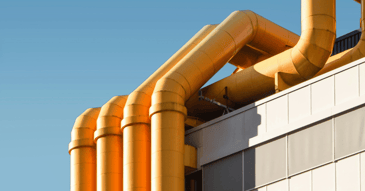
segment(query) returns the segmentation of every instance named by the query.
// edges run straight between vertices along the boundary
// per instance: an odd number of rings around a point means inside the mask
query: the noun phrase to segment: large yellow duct
[[[260,50],[255,49],[252,47],[246,45],[239,51],[236,54],[229,62],[231,64],[237,67],[238,69],[236,70],[241,70],[249,67],[257,63],[259,59],[265,58],[266,59],[274,55],[272,55],[265,52],[261,52]],[[287,49],[289,48],[291,47],[287,47]],[[286,50],[285,48],[283,51]],[[298,39],[299,41],[299,36]]]
[[[90,108],[81,114],[76,120],[71,133],[71,141],[69,145],[69,153],[71,156],[71,179],[70,181],[71,191],[96,191],[96,155],[95,144],[93,140],[93,135],[96,128],[96,121],[100,111],[100,108]]]
[[[186,100],[205,83],[247,43],[253,44],[257,41],[263,44],[270,42],[270,30],[262,31],[260,25],[269,21],[250,11],[235,11],[226,19],[208,36],[171,70],[157,82],[152,98],[152,105],[150,110],[152,133],[152,191],[184,191],[184,167],[183,163],[184,149],[184,122],[187,111],[184,105]],[[248,92],[255,87],[260,89],[261,81],[265,84],[272,84],[275,73],[280,72],[289,73],[288,81],[297,83],[311,77],[322,68],[331,53],[335,36],[335,0],[309,0],[302,2],[302,35],[298,43],[295,47],[239,72],[250,76],[243,77],[249,82]],[[252,68],[258,69],[257,75],[252,75]]]
[[[365,11],[365,1],[361,0],[361,28],[362,32],[361,36],[357,45],[345,54],[344,54],[339,58],[333,61],[326,63],[322,70],[321,70],[315,75],[318,76],[332,70],[352,62],[361,58],[365,56],[365,42],[364,44],[365,38]]]
[[[310,0],[308,1],[302,1],[302,34],[298,43],[295,47],[236,73],[208,86],[202,90],[203,95],[216,99],[216,101],[223,103],[226,101],[221,95],[222,90],[227,87],[230,103],[240,105],[245,104],[263,98],[270,92],[274,92],[275,88],[275,75],[280,77],[280,80],[290,85],[294,85],[312,77],[322,68],[330,55],[332,50],[335,38],[335,0],[320,0],[318,1]],[[194,116],[198,116],[201,111],[196,105],[198,105],[198,95],[194,94],[189,100],[187,104],[189,109],[189,113]]]
[[[97,129],[94,134],[94,138],[97,146],[97,191],[123,191],[123,147],[122,132],[120,128],[123,115],[123,109],[128,96],[115,96],[105,104],[102,107],[99,116],[97,120]]]
[[[151,135],[149,113],[149,109],[151,105],[151,98],[156,82],[174,66],[214,29],[217,25],[208,25],[204,27],[195,35],[181,48],[169,59],[153,74],[148,79],[129,95],[129,96],[124,109],[124,118],[122,122],[124,144],[124,191],[151,191],[150,181],[151,182]]]

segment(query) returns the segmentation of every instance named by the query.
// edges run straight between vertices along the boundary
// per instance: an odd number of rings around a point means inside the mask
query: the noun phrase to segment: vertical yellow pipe
[[[236,51],[243,47],[246,43],[253,40],[255,30],[250,17],[246,13],[234,12],[224,21],[182,60],[157,83],[152,98],[152,105],[150,110],[152,133],[152,175],[151,179],[152,183],[152,191],[166,191],[170,190],[179,191],[184,191],[184,122],[187,112],[184,104],[187,98],[193,93],[191,90],[199,89],[203,84],[231,58],[235,55]],[[234,37],[239,40],[240,44],[236,44]],[[189,73],[188,79],[184,74]],[[193,65],[200,62],[200,65]],[[257,19],[254,15],[252,19]]]
[[[361,27],[362,33],[359,41],[357,45],[345,54],[339,58],[327,63],[326,64],[323,68],[315,75],[318,76],[332,70],[352,62],[361,58],[365,56],[365,42],[364,44],[365,38],[365,1],[361,0]],[[356,1],[359,2],[360,4],[360,1]]]
[[[124,118],[122,122],[124,154],[124,191],[151,191],[151,135],[149,113],[149,108],[151,104],[151,96],[156,83],[166,73],[188,53],[214,29],[217,25],[208,25],[204,27],[195,35],[167,61],[152,75],[134,91],[129,96],[124,109]]]
[[[258,41],[264,44],[269,37],[270,31],[262,31],[259,26],[266,21],[250,11],[236,11],[225,20],[169,72],[157,82],[152,98],[152,105],[150,109],[152,137],[152,148],[151,152],[152,166],[152,191],[166,191],[170,190],[179,191],[184,191],[184,167],[183,163],[184,149],[184,120],[186,113],[185,101],[205,83],[246,44]],[[335,36],[335,0],[302,0],[302,35],[297,45],[292,48],[240,72],[251,73],[253,68],[261,72],[257,74],[253,73],[245,78],[252,78],[256,81],[266,80],[262,83],[267,83],[269,88],[274,78],[275,73],[283,71],[292,74],[288,77],[294,84],[314,76],[323,66],[331,53]],[[264,73],[269,73],[268,80],[262,78]],[[257,85],[248,80],[251,89]]]
[[[100,111],[100,108],[90,108],[80,115],[76,120],[71,133],[71,141],[69,145],[69,152],[71,160],[70,164],[71,168],[71,179],[70,181],[71,191],[96,191],[96,157],[95,144],[93,140],[93,135],[96,128],[96,121]]]
[[[123,191],[123,145],[122,132],[120,128],[121,121],[123,117],[123,110],[125,103],[127,99],[127,96],[115,96],[105,104],[102,106],[97,122],[97,129],[94,134],[94,138],[97,146],[97,191]]]

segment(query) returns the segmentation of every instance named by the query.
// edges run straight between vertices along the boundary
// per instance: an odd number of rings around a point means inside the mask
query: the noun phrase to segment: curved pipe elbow
[[[143,91],[133,91],[129,96],[124,108],[124,117],[121,123],[121,128],[122,132],[123,130],[126,126],[128,126],[136,124],[150,124],[150,119],[148,115],[149,108],[151,104],[151,95]]]
[[[97,129],[94,134],[94,137],[95,141],[100,137],[108,135],[122,135],[121,130],[120,132],[121,121],[123,118],[123,111],[128,95],[123,95],[125,96],[116,96],[111,99],[105,104],[101,108],[99,116],[97,120]]]
[[[85,110],[81,115],[76,118],[73,128],[71,132],[71,141],[69,145],[69,153],[71,153],[71,150],[80,147],[88,146],[91,147],[95,147],[95,143],[93,142],[93,138],[94,132],[96,129],[96,123],[100,110],[100,108],[90,108],[86,110]]]
[[[360,39],[356,46],[350,50],[347,50],[347,53],[343,53],[341,56],[341,53],[333,56],[335,58],[329,61],[325,65],[322,70],[321,70],[315,75],[318,76],[332,70],[359,59],[365,56],[365,42],[364,44],[365,38],[365,20],[364,22],[365,16],[365,4],[364,0],[362,0],[361,3],[361,25],[362,33],[360,37]]]
[[[306,80],[311,78],[323,68],[326,62],[330,56],[332,51],[336,36],[335,32],[336,28],[334,13],[331,15],[313,15],[304,19],[303,18],[304,27],[303,25],[302,35],[298,43],[291,51],[291,61],[293,64],[300,77]]]
[[[257,19],[256,14],[251,11],[234,11],[220,24],[182,60],[169,72],[157,82],[152,98],[152,104],[158,104],[164,102],[174,102],[183,105],[186,100],[207,81],[246,44],[254,39],[257,28]]]
[[[255,65],[251,68],[252,72],[270,78],[270,80],[266,80],[264,83],[270,84],[274,82],[275,74],[281,72],[281,76],[286,83],[290,85],[295,85],[311,78],[323,68],[331,54],[335,39],[336,28],[335,11],[335,0],[308,0],[306,1],[302,1],[302,34],[298,42],[294,47]]]
[[[178,91],[174,93],[180,96],[185,101],[203,85],[226,63],[240,50],[247,44],[269,51],[274,54],[281,52],[289,46],[294,46],[298,40],[299,36],[275,24],[251,11],[235,11],[228,16],[221,24],[184,59],[174,68],[159,81],[166,81],[157,83],[170,83],[165,85],[156,86],[154,94],[158,92],[165,92]],[[173,82],[167,82],[167,79],[174,81],[181,87],[173,90],[169,84],[173,84]],[[153,104],[159,102],[157,99]]]
[[[182,47],[172,56],[153,74],[142,84],[135,90],[129,95],[128,99],[124,108],[124,118],[122,121],[122,130],[126,127],[135,124],[150,124],[149,111],[151,104],[151,97],[154,89],[158,80],[171,70],[174,66],[188,54],[215,29],[218,25],[206,25],[200,30]]]

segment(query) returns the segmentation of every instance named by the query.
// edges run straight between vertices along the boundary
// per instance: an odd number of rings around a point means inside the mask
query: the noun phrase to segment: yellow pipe
[[[93,140],[93,135],[96,128],[96,121],[100,111],[100,108],[90,108],[81,114],[76,120],[71,133],[71,141],[69,144],[69,152],[71,160],[70,162],[71,170],[71,179],[70,181],[71,191],[96,191],[96,157],[95,144]]]
[[[227,88],[231,106],[235,104],[240,105],[245,104],[263,98],[270,92],[274,92],[275,88],[275,74],[279,72],[281,77],[288,85],[294,85],[312,77],[321,69],[330,56],[333,46],[335,38],[335,0],[322,0],[318,1],[311,0],[307,1],[302,1],[302,34],[298,43],[294,48],[285,51],[281,53],[225,78],[207,87],[202,90],[203,94],[208,97],[215,98],[217,102],[226,103],[222,96],[222,91],[226,86]],[[189,112],[195,117],[197,113],[201,113],[197,107],[198,96],[196,94],[190,98],[188,105]]]
[[[150,183],[151,179],[151,137],[149,113],[149,108],[151,105],[151,98],[156,82],[174,66],[214,29],[217,25],[208,25],[204,27],[195,35],[181,48],[169,59],[153,74],[142,84],[134,91],[129,96],[124,109],[124,118],[122,122],[124,149],[124,191],[151,191],[151,185]]]
[[[152,133],[152,176],[151,178],[153,191],[164,191],[170,190],[183,191],[184,187],[184,167],[183,163],[184,151],[184,121],[187,114],[187,111],[184,105],[186,100],[203,85],[226,63],[245,45],[249,43],[258,48],[268,46],[265,43],[271,42],[275,35],[271,35],[271,30],[262,30],[262,25],[268,22],[267,20],[250,11],[235,11],[226,19],[210,34],[182,60],[162,78],[157,82],[156,87],[152,96],[152,105],[150,110]],[[304,68],[310,67],[316,69],[312,64],[319,65],[324,64],[331,52],[323,51],[322,47],[333,46],[334,38],[334,0],[326,0],[318,1],[311,0],[303,2],[305,13],[303,19],[303,35],[295,47],[284,52],[278,55],[290,56],[293,49],[294,62],[289,62],[286,67],[301,70],[295,74],[301,74],[304,78],[314,74],[319,70],[307,72]],[[328,41],[320,44],[322,46],[317,46],[312,41],[316,41],[311,37],[322,37],[322,30],[313,30],[319,23],[312,21],[328,21],[326,14],[331,15],[333,23],[325,26],[333,31]],[[316,52],[320,59],[313,57],[313,50]],[[267,59],[276,62],[277,56]],[[282,30],[287,35],[288,34],[286,30]],[[304,57],[299,51],[304,52]],[[241,73],[252,67],[239,72]],[[308,59],[313,62],[307,62]],[[277,30],[282,28],[276,27]],[[325,23],[320,23],[320,26]]]
[[[99,116],[97,120],[97,129],[94,134],[94,139],[96,143],[97,147],[97,191],[123,191],[123,144],[121,126],[121,121],[123,117],[123,109],[126,102],[128,96],[115,96],[105,104],[102,107]]]
[[[241,70],[249,67],[257,63],[259,57],[264,56],[270,57],[271,55],[266,53],[262,53],[246,45],[239,51],[237,53],[229,62],[231,64],[235,66]]]
[[[326,63],[322,70],[321,70],[315,75],[318,76],[332,70],[352,62],[361,58],[365,56],[365,42],[364,44],[365,38],[365,11],[365,1],[361,0],[361,28],[362,32],[361,36],[357,45],[345,54],[344,54],[339,58],[331,62]]]

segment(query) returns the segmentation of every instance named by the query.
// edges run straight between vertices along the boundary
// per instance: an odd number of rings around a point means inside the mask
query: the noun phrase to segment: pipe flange
[[[79,140],[74,140],[69,143],[69,147],[68,151],[70,155],[71,153],[71,151],[76,148],[83,147],[90,147],[95,148],[96,145],[95,144],[93,140],[91,139],[77,139]]]
[[[104,127],[106,128],[101,128],[96,130],[94,133],[94,141],[96,142],[98,138],[111,135],[122,136],[122,132],[120,128],[121,127]]]
[[[186,120],[187,114],[187,110],[185,106],[174,102],[167,102],[169,103],[164,103],[154,104],[154,105],[150,107],[149,112],[150,118],[156,113],[162,112],[165,111],[175,111],[183,114]]]
[[[130,126],[136,124],[145,124],[150,125],[151,121],[149,117],[150,116],[128,116],[130,117],[125,117],[121,122],[121,130],[122,132],[124,128],[128,126]]]

